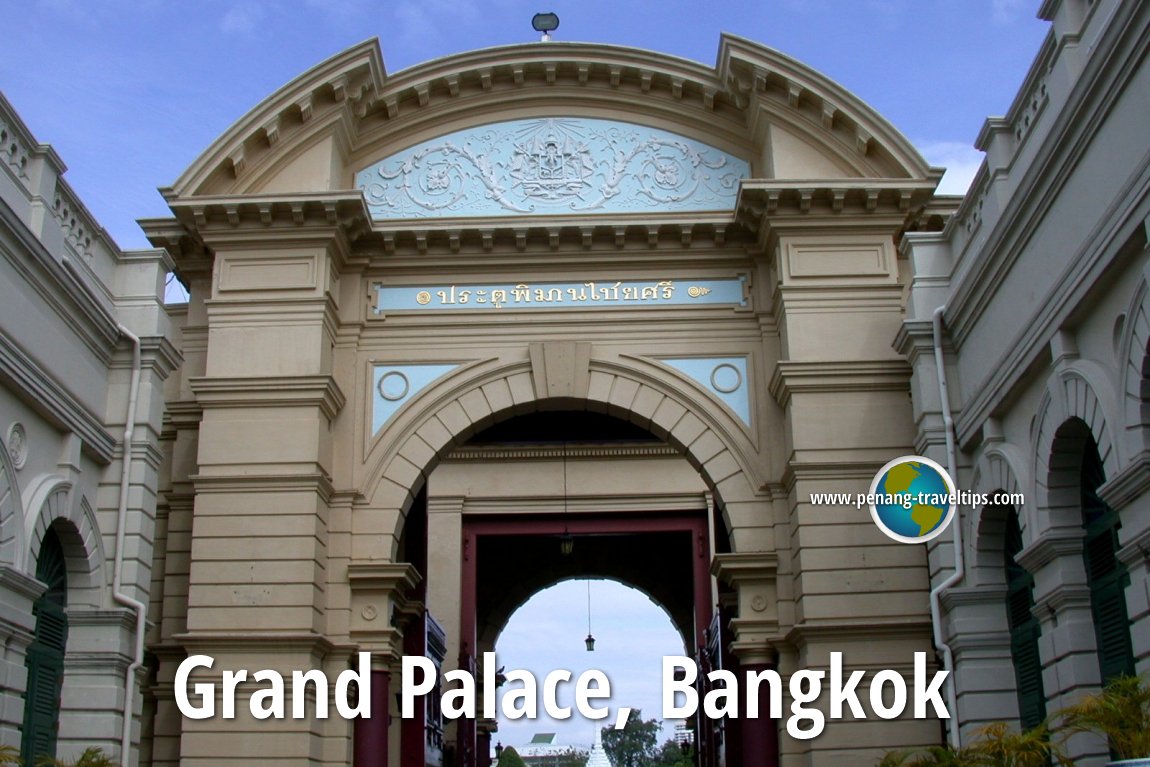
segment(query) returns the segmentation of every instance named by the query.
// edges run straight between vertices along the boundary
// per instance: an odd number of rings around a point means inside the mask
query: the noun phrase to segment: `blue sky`
[[[498,663],[510,669],[526,669],[534,674],[541,690],[545,675],[555,669],[571,670],[573,682],[587,669],[603,670],[611,684],[612,699],[594,705],[609,708],[610,718],[594,723],[581,717],[576,710],[570,719],[560,722],[543,717],[543,705],[539,702],[540,718],[534,721],[523,719],[511,721],[500,715],[497,739],[505,745],[523,745],[537,732],[557,732],[559,742],[589,747],[594,737],[594,727],[611,725],[620,707],[642,709],[642,719],[658,718],[661,710],[661,667],[663,655],[684,655],[683,642],[664,610],[642,593],[612,580],[591,580],[591,630],[596,640],[595,652],[586,652],[584,639],[587,633],[587,580],[564,581],[535,595],[513,615],[496,644]],[[560,693],[560,706],[574,706],[573,684]],[[673,721],[664,726],[664,739],[673,736]]]
[[[378,36],[388,73],[440,56],[487,46],[530,42],[538,38],[529,26],[533,12],[554,10],[562,20],[554,39],[641,46],[713,65],[722,31],[765,43],[836,79],[892,122],[935,164],[952,167],[944,191],[961,191],[982,158],[971,146],[986,116],[1006,113],[1049,26],[1035,18],[1039,0],[730,0],[705,7],[699,2],[603,0],[6,0],[0,2],[7,33],[0,49],[0,87],[40,142],[52,144],[68,166],[67,180],[123,248],[148,247],[135,219],[168,214],[157,188],[168,185],[236,119],[306,69],[358,42]],[[639,593],[596,581],[594,632],[601,642],[594,656],[583,651],[585,586],[567,583],[532,600],[513,618],[500,642],[501,662],[543,673],[557,666],[579,671],[592,661],[610,675],[617,691],[615,705],[642,706],[647,717],[657,714],[658,657],[683,651],[663,612]],[[505,744],[524,742],[547,723],[505,723],[499,737]],[[593,734],[588,723],[573,721],[560,728],[568,742],[589,742]]]
[[[388,73],[426,60],[474,48],[533,41],[530,19],[536,11],[553,10],[562,18],[554,39],[641,46],[713,65],[723,30],[765,43],[829,75],[874,107],[912,140],[932,163],[952,166],[958,176],[944,181],[948,189],[961,189],[981,157],[970,147],[985,117],[1006,112],[1049,25],[1035,18],[1039,0],[730,0],[708,6],[683,0],[632,2],[613,0],[116,0],[0,0],[8,34],[0,51],[0,87],[39,140],[53,145],[69,167],[67,179],[122,248],[148,247],[134,220],[168,213],[156,188],[168,185],[234,121],[282,85],[325,58],[366,39],[378,36]]]

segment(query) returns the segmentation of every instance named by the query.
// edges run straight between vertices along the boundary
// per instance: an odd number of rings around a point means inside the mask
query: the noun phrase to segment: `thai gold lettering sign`
[[[430,310],[513,310],[623,308],[687,305],[715,305],[745,306],[744,276],[715,280],[592,281],[543,283],[476,284],[423,286],[393,286],[376,283],[373,287],[376,297],[374,310],[376,314],[395,311]]]

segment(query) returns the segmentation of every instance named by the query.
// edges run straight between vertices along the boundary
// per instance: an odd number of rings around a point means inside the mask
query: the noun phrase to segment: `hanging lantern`
[[[591,601],[590,580],[586,581],[587,587],[587,604],[588,626],[588,634],[585,640],[586,650],[591,653],[595,648],[595,640],[591,632]]]

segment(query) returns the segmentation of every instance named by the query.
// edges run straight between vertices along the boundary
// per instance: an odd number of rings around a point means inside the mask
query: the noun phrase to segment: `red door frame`
[[[692,561],[696,651],[706,647],[705,632],[710,624],[712,615],[710,573],[710,553],[707,512],[702,509],[695,512],[662,512],[635,514],[614,513],[597,516],[569,517],[565,515],[525,518],[502,516],[464,517],[462,529],[462,554],[460,636],[460,667],[475,673],[477,667],[475,650],[477,642],[477,568],[478,538],[485,535],[599,535],[672,532],[686,532],[692,535]],[[458,751],[460,767],[476,767],[476,729],[474,720],[460,719],[458,725]]]

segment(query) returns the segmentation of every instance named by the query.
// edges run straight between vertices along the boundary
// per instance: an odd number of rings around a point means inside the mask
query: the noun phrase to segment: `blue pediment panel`
[[[355,173],[356,187],[363,190],[374,219],[386,219],[612,213],[733,211],[740,180],[749,176],[748,162],[700,141],[655,128],[604,119],[554,117],[516,120],[473,127],[428,140],[390,156]]]

